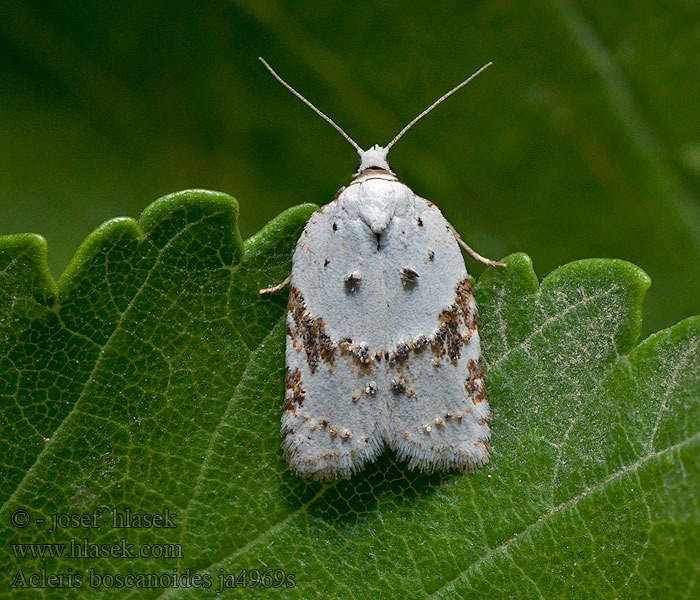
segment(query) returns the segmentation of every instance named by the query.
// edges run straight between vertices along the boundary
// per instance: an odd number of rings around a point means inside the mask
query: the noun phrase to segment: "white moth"
[[[426,471],[456,469],[469,471],[489,460],[490,414],[483,379],[476,305],[459,245],[474,258],[489,265],[506,266],[475,254],[460,238],[436,206],[399,181],[387,161],[388,149],[421,117],[492,64],[488,64],[438,100],[406,126],[388,145],[362,150],[346,133],[279,77],[261,57],[262,62],[280,82],[336,128],[358,151],[361,162],[349,185],[340,189],[334,200],[313,213],[296,245],[291,275],[283,283],[259,292],[275,292],[290,283],[287,320],[286,391],[282,421],[283,444],[289,465],[301,475],[325,480],[347,477],[378,456],[386,443],[409,467]]]

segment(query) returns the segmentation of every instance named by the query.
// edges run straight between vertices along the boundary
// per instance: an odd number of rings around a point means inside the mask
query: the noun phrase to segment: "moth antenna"
[[[361,156],[364,152],[360,146],[329,117],[317,108],[308,100],[298,92],[294,88],[281,78],[263,58],[259,56],[259,59],[275,78],[286,88],[332,126],[353,146]]]
[[[486,69],[494,63],[488,62],[469,77],[453,88],[442,96],[412,120],[385,146],[386,152],[420,119],[426,115],[451,95],[467,84]]]

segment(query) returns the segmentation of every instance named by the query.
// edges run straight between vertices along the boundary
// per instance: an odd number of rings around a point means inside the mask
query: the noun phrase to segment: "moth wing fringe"
[[[287,460],[293,469],[300,475],[316,480],[331,481],[341,478],[347,479],[373,461],[381,454],[385,443],[383,429],[378,423],[372,434],[368,436],[368,441],[359,441],[359,445],[350,447],[341,454],[329,450],[329,454],[316,458],[304,457],[301,448],[308,440],[300,440],[292,433],[285,436],[283,444]],[[350,451],[355,451],[355,456],[351,455]],[[284,424],[282,430],[284,435],[285,429]],[[284,423],[286,415],[282,418]]]

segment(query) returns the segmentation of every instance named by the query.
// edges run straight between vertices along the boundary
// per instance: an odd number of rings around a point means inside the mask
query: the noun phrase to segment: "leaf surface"
[[[206,597],[199,588],[93,586],[97,575],[174,573],[210,576],[209,597],[266,597],[268,587],[231,587],[216,596],[220,574],[239,575],[243,569],[283,570],[296,585],[283,591],[291,597],[513,598],[610,597],[691,597],[698,577],[699,520],[700,318],[692,317],[636,345],[649,278],[638,267],[620,260],[584,260],[562,266],[538,283],[526,254],[507,256],[508,269],[487,269],[475,285],[493,421],[492,460],[479,472],[423,475],[409,471],[388,452],[351,479],[327,484],[303,480],[290,472],[282,455],[279,428],[284,381],[285,292],[260,298],[258,289],[281,281],[289,271],[292,247],[314,206],[306,204],[286,211],[243,244],[237,232],[237,203],[227,195],[194,190],[162,198],[146,209],[139,222],[121,218],[106,223],[87,239],[56,286],[48,275],[45,243],[35,235],[7,236],[0,243],[0,391],[2,395],[2,507],[0,518],[3,595],[20,572],[26,577],[41,572],[82,574],[83,588],[71,590],[74,596],[173,598]],[[67,544],[84,539],[109,546],[124,538],[140,557],[17,557],[18,544]],[[114,529],[110,510],[143,514],[170,512],[175,527]],[[102,507],[99,526],[47,529],[54,514],[91,514]],[[163,544],[171,556],[143,556],[153,544]],[[32,521],[23,528],[12,522],[25,509]],[[33,597],[53,597],[53,589],[34,589]],[[32,597],[25,588],[16,597]]]

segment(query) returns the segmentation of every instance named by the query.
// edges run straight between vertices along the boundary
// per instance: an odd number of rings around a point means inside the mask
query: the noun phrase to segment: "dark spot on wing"
[[[409,289],[415,286],[420,275],[413,269],[409,267],[405,267],[400,270],[400,275],[403,285],[405,289]]]
[[[356,270],[347,276],[344,281],[344,286],[347,293],[355,293],[361,284],[362,276],[360,272]]]

